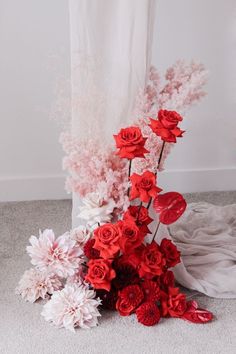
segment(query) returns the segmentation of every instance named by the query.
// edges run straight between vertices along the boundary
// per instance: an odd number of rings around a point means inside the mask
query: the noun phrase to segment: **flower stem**
[[[131,173],[131,169],[132,161],[130,158],[129,162],[129,166],[128,177],[129,180]],[[129,198],[130,191],[130,188],[129,186],[127,194]]]
[[[155,174],[156,176],[157,174],[157,172],[160,167],[161,160],[162,158],[165,145],[165,141],[164,140],[162,146],[158,161],[157,168]]]
[[[136,222],[138,223],[141,209],[142,205],[142,200],[139,206],[137,217]]]
[[[157,225],[157,227],[154,234],[153,238],[151,242],[153,242],[157,234],[159,227],[161,223],[160,220]]]

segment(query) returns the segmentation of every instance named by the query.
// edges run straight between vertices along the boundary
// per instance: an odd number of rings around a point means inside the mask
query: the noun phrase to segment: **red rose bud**
[[[129,128],[121,129],[118,135],[114,135],[114,136],[116,143],[116,147],[120,150],[116,153],[122,158],[132,159],[136,157],[142,158],[143,156],[144,158],[144,154],[150,152],[144,148],[145,143],[147,139],[143,137],[140,128],[136,127],[127,127]]]
[[[167,192],[169,193],[160,194],[156,196],[153,203],[153,207],[156,212],[160,214],[159,217],[159,221],[164,224],[168,225],[175,222],[176,221],[181,217],[185,210],[187,206],[187,204],[185,200],[181,194],[176,192]]]
[[[165,258],[167,267],[173,267],[177,264],[180,263],[180,253],[177,249],[177,248],[173,243],[171,240],[165,238],[161,241],[160,248],[160,249]]]
[[[139,174],[134,173],[130,178],[132,184],[131,187],[130,200],[132,200],[138,198],[143,202],[149,202],[150,198],[154,198],[162,189],[156,186],[156,178],[155,174],[149,171],[145,171],[142,175],[137,175]]]
[[[131,219],[135,221],[141,232],[145,234],[146,235],[147,233],[151,233],[147,225],[148,225],[154,220],[149,216],[148,211],[148,209],[143,206],[142,205],[140,209],[140,206],[130,206],[126,212],[124,213],[123,218],[125,220],[129,220]]]
[[[139,266],[138,268],[139,276],[144,278],[147,279],[152,279],[153,277],[161,275],[163,273],[163,269],[165,265],[165,259],[164,259],[159,247],[155,241],[154,241],[150,244],[148,244],[142,248],[141,253],[139,257]]]
[[[156,304],[152,302],[144,302],[136,311],[136,313],[138,321],[139,322],[146,326],[152,326],[158,323],[160,319],[160,312]]]
[[[98,259],[100,257],[100,253],[98,249],[93,248],[95,241],[95,239],[90,239],[92,240],[88,240],[85,244],[83,249],[84,251],[85,256],[89,259]]]
[[[182,137],[184,131],[183,131],[177,127],[178,123],[184,119],[177,113],[178,112],[165,110],[160,110],[158,113],[158,120],[150,118],[150,125],[149,125],[153,131],[157,136],[160,136],[163,141],[172,143],[176,143],[176,138],[178,137]]]

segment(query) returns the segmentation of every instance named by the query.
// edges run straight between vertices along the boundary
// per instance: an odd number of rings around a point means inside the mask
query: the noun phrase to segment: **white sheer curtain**
[[[155,0],[70,0],[71,48],[71,63],[72,101],[72,134],[78,137],[101,137],[102,141],[109,141],[112,137],[112,133],[116,132],[122,125],[126,126],[132,113],[135,99],[139,89],[144,87],[150,62],[153,26],[155,13]],[[72,222],[74,227],[78,225],[79,221],[76,217],[78,212],[79,198],[74,194],[73,199],[73,211]]]

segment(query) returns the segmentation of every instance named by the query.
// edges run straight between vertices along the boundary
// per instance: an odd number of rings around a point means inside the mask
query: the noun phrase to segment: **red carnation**
[[[165,265],[165,260],[163,257],[159,247],[155,241],[154,240],[151,244],[147,244],[142,250],[140,257],[139,269],[138,269],[140,277],[143,277],[147,279],[151,279],[154,277],[163,273],[163,268]]]
[[[142,290],[139,285],[130,285],[119,291],[118,295],[118,299],[116,305],[117,310],[119,311],[120,315],[125,316],[126,316],[132,313],[138,306],[142,301],[144,297],[143,291]]]
[[[131,188],[130,199],[131,200],[138,198],[143,202],[149,202],[150,198],[154,198],[161,190],[160,188],[156,186],[156,178],[155,174],[149,171],[145,171],[142,175],[137,175],[139,174],[134,173],[130,178],[132,184]]]
[[[121,249],[124,253],[128,253],[134,250],[134,249],[138,247],[142,244],[144,237],[144,235],[140,230],[133,220],[127,220],[125,221],[121,221],[120,220],[119,225],[121,232],[121,236],[119,240],[120,247]]]
[[[111,281],[116,275],[115,271],[111,267],[111,263],[113,262],[109,260],[99,259],[91,259],[88,263],[88,272],[85,278],[87,282],[88,282],[96,289],[103,289],[109,291],[110,291],[111,285]]]
[[[97,228],[94,232],[95,243],[93,247],[98,250],[100,251],[100,253],[101,257],[105,258],[105,259],[114,257],[115,254],[120,250],[119,241],[121,234],[120,228],[119,228],[117,224],[115,224],[107,223]]]
[[[168,293],[166,293],[162,291],[161,294],[161,305],[162,313],[163,317],[169,316],[174,317],[182,317],[185,312],[186,312],[187,308],[187,306],[186,295],[181,293],[180,292],[179,288],[169,287],[168,289]]]
[[[164,110],[160,110],[158,113],[158,120],[150,118],[150,125],[149,125],[153,131],[157,136],[160,136],[163,141],[167,142],[176,143],[176,138],[178,137],[182,137],[183,131],[177,127],[178,123],[183,119],[177,112],[173,111]]]
[[[90,239],[92,240],[89,240],[85,243],[84,248],[84,252],[85,256],[89,259],[98,259],[100,257],[100,253],[98,249],[93,248],[95,241],[95,239]]]
[[[180,263],[180,253],[177,249],[177,248],[173,243],[171,240],[165,238],[161,241],[160,248],[161,252],[162,252],[166,260],[166,266],[169,267],[173,267],[177,264]]]
[[[147,225],[148,225],[154,220],[149,216],[148,209],[143,206],[139,207],[140,206],[130,206],[126,212],[124,214],[123,218],[124,220],[128,220],[131,219],[135,221],[141,232],[142,232],[146,235],[147,233],[151,233]]]
[[[144,302],[136,311],[136,313],[138,321],[139,322],[146,326],[152,326],[158,323],[160,319],[160,312],[156,304],[152,302]]]
[[[141,287],[143,291],[145,299],[145,301],[150,302],[154,302],[160,299],[160,289],[157,283],[153,281],[149,280],[145,280],[145,281],[141,283]]]
[[[140,129],[141,128],[135,127],[127,127],[129,128],[121,129],[118,135],[114,135],[115,140],[116,142],[116,146],[119,150],[117,154],[122,158],[132,159],[136,157],[140,157],[138,158],[144,157],[144,154],[149,152],[144,147],[147,138],[144,138]]]

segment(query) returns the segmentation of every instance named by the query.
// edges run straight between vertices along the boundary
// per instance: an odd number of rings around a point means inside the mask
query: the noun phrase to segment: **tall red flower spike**
[[[185,200],[181,194],[176,192],[167,192],[169,193],[160,194],[156,196],[153,203],[153,207],[156,212],[160,214],[160,215],[159,219],[161,223],[168,225],[178,220],[184,212],[187,206],[187,204]]]
[[[181,318],[189,321],[194,323],[198,323],[201,324],[206,323],[212,320],[213,319],[213,315],[211,312],[204,309],[198,308],[198,305],[196,301],[189,301],[187,304],[187,309],[183,316]]]

